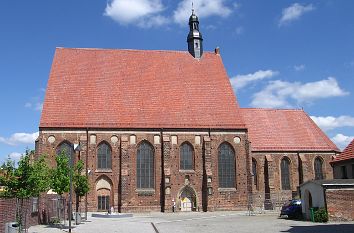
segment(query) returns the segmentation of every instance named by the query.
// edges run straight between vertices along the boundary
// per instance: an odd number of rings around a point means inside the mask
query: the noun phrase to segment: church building
[[[330,179],[333,175],[330,163],[339,150],[318,127],[303,110],[254,109],[240,108],[231,85],[218,48],[211,52],[203,51],[203,41],[198,18],[193,12],[189,19],[190,30],[187,37],[188,51],[166,51],[115,49],[56,48],[47,88],[39,128],[39,136],[36,142],[36,155],[46,154],[54,166],[56,154],[63,150],[72,155],[75,163],[80,159],[85,163],[86,171],[90,184],[90,191],[82,204],[89,211],[106,211],[112,207],[118,212],[171,211],[175,202],[176,211],[245,210],[251,205],[272,206],[279,197],[286,200],[296,195],[298,185],[310,179]],[[73,151],[73,144],[80,144],[81,152]]]

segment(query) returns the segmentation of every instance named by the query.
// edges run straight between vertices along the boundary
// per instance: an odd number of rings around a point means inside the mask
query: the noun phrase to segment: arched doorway
[[[304,206],[305,204],[305,209],[306,219],[310,220],[310,210],[313,206],[312,201],[312,196],[309,190],[305,190],[305,195],[304,202],[305,200]]]
[[[180,206],[180,210],[184,212],[196,211],[197,207],[196,193],[195,193],[194,189],[189,186],[185,186],[180,192],[178,198]]]
[[[110,210],[110,207],[114,205],[113,201],[112,188],[112,183],[110,179],[109,178],[105,176],[101,176],[98,180],[97,178],[96,186],[97,206],[97,211],[106,211]]]

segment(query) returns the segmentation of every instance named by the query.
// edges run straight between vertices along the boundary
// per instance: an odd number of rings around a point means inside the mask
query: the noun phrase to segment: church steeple
[[[203,40],[202,35],[199,30],[199,22],[198,18],[194,13],[194,9],[192,9],[192,13],[189,19],[189,24],[190,30],[187,39],[188,46],[188,50],[191,55],[196,58],[201,58],[201,57],[203,53],[203,43],[202,45]]]

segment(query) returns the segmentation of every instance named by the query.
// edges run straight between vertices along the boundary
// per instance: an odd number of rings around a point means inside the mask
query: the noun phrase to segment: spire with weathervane
[[[195,14],[194,12],[193,5],[192,6],[192,13],[189,19],[189,24],[190,30],[187,38],[188,48],[189,53],[195,58],[201,58],[203,53],[203,43],[202,45],[203,40],[202,35],[199,30],[199,22],[198,18]]]

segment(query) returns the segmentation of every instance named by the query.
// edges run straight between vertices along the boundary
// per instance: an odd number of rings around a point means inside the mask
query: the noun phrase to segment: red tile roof
[[[333,160],[333,162],[336,162],[345,160],[354,159],[354,138],[349,145],[344,149],[342,153]]]
[[[249,131],[248,137],[251,142],[253,152],[254,151],[316,151],[339,151],[335,145],[321,130],[303,110],[290,110],[262,109],[242,108],[241,111]]]
[[[81,49],[57,48],[52,66],[39,127],[87,127],[110,128],[217,128],[234,129],[245,128],[238,105],[220,56],[211,52],[205,52],[200,60],[193,58],[188,52],[172,51],[115,50],[111,49]]]

